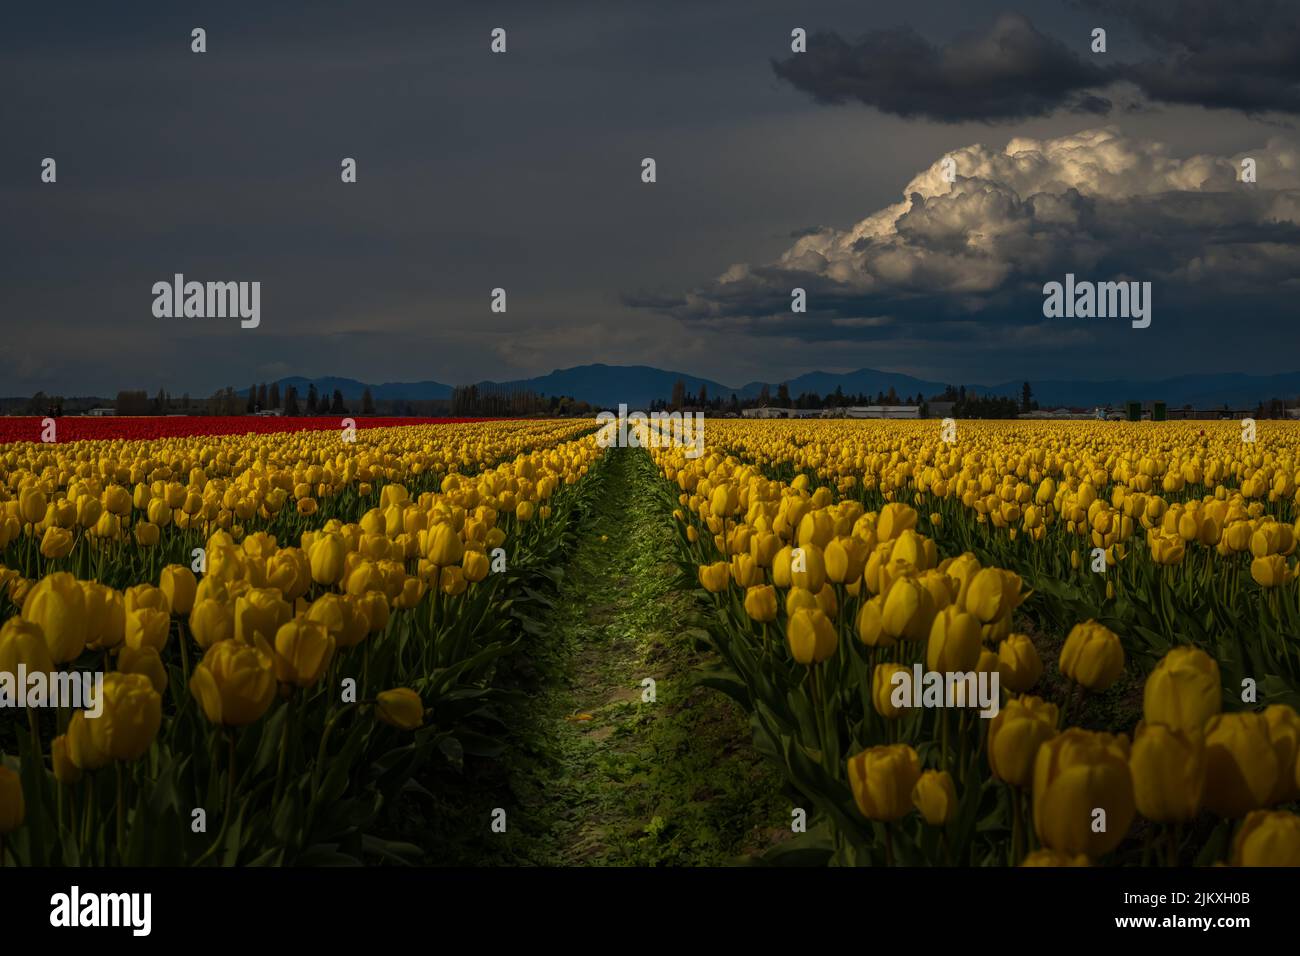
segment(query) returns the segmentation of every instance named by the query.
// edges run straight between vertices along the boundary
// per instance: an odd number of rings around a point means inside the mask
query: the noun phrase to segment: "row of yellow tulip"
[[[203,542],[204,563],[200,575],[181,563],[162,566],[155,581],[118,588],[56,569],[35,580],[0,568],[0,588],[18,612],[0,627],[0,672],[112,671],[105,676],[101,715],[63,708],[43,716],[29,707],[30,733],[0,744],[20,753],[21,789],[11,768],[0,769],[0,818],[18,807],[28,826],[0,825],[0,839],[10,832],[13,854],[30,861],[68,860],[131,861],[137,830],[169,826],[157,794],[170,793],[178,815],[189,793],[194,806],[222,804],[222,831],[205,850],[197,841],[182,841],[178,862],[245,859],[279,840],[281,851],[308,855],[343,824],[344,808],[353,807],[347,830],[356,828],[357,784],[384,737],[372,723],[352,721],[340,753],[327,750],[332,731],[352,710],[369,710],[383,723],[418,733],[409,761],[449,746],[470,687],[480,708],[491,661],[513,643],[506,616],[490,614],[504,596],[489,572],[529,566],[559,544],[562,528],[551,521],[559,489],[579,483],[598,457],[591,439],[557,442],[574,426],[527,429],[543,442],[535,451],[521,451],[517,422],[476,425],[483,459],[506,461],[471,475],[453,469],[439,476],[434,490],[412,496],[397,476],[426,474],[427,442],[395,433],[385,444],[412,448],[388,461],[375,508],[301,532],[298,546],[282,546],[266,530],[242,534],[215,528]],[[120,785],[116,797],[95,792],[94,777],[112,765]],[[224,801],[217,749],[223,738],[230,751],[224,765]],[[117,832],[96,825],[117,813]],[[254,804],[268,825],[251,827]],[[191,640],[202,656],[191,669]],[[407,685],[375,694],[371,687]],[[358,443],[357,458],[373,454]],[[361,475],[350,461],[341,471]],[[500,436],[499,452],[485,451]],[[338,439],[320,432],[322,445]],[[385,763],[385,787],[394,786]]]
[[[988,862],[1007,858],[987,841],[1000,832],[1011,860],[1059,862],[1152,852],[1157,827],[1177,860],[1224,836],[1203,810],[1229,821],[1243,816],[1230,855],[1237,863],[1300,862],[1300,816],[1276,809],[1300,796],[1296,756],[1300,722],[1289,703],[1222,714],[1224,691],[1218,664],[1204,649],[1176,647],[1147,675],[1144,714],[1131,746],[1124,726],[1089,731],[1068,724],[1081,695],[1103,693],[1139,663],[1127,657],[1120,635],[1095,619],[1070,627],[1056,666],[1068,683],[1059,703],[1027,695],[1032,689],[1051,696],[1039,650],[1051,636],[1023,634],[1025,594],[1021,574],[986,564],[959,545],[990,540],[1000,525],[969,496],[975,483],[1005,502],[1043,508],[1032,531],[1058,522],[1068,547],[1085,521],[1112,565],[1127,558],[1113,531],[1135,518],[1183,539],[1190,508],[1140,506],[1130,484],[1113,487],[1116,522],[1097,521],[1099,494],[1116,479],[1159,478],[1165,487],[1221,474],[1276,487],[1279,517],[1294,455],[1278,441],[1227,463],[1216,453],[1145,452],[1126,428],[1118,438],[1089,428],[1062,436],[1034,427],[1035,445],[1018,453],[1000,443],[1024,432],[999,424],[962,423],[965,451],[923,442],[916,423],[724,423],[710,434],[715,448],[736,447],[748,460],[716,454],[692,461],[673,447],[652,452],[666,479],[676,487],[684,553],[720,610],[714,640],[738,680],[737,696],[753,705],[757,725],[794,783],[822,809],[832,830],[829,844],[844,861],[866,862],[903,857]],[[932,672],[996,675],[1010,697],[991,721],[979,720],[967,707],[900,707],[891,692],[917,664]],[[1204,520],[1259,521],[1246,541],[1255,558],[1283,557],[1295,547],[1290,523],[1250,512],[1240,496],[1216,491],[1204,505]],[[899,823],[914,806],[943,839]],[[1024,857],[1025,835],[1042,842],[1042,850]],[[928,521],[901,498],[935,508]],[[1070,457],[1064,443],[1092,436]],[[859,813],[846,815],[842,803],[850,794]],[[1207,833],[1182,834],[1193,821]]]
[[[340,431],[271,433],[248,438],[239,436],[174,438],[151,441],[91,441],[54,445],[17,442],[0,450],[0,550],[24,536],[36,539],[45,558],[67,557],[79,535],[113,541],[129,534],[142,546],[158,544],[163,528],[194,529],[205,536],[219,528],[241,537],[245,527],[266,525],[287,509],[301,516],[313,516],[321,505],[350,491],[359,499],[368,499],[377,483],[414,481],[426,486],[448,474],[471,473],[520,454],[573,439],[590,426],[570,421],[426,425],[361,430],[349,442]]]

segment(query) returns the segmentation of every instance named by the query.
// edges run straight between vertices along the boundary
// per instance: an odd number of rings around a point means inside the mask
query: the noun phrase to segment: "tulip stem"
[[[86,800],[82,825],[82,848],[85,855],[83,863],[88,863],[93,855],[90,848],[91,820],[94,801],[93,796],[94,790],[93,786],[94,772],[90,771],[86,775]]]
[[[352,707],[357,704],[345,704],[336,711],[327,721],[322,731],[315,764],[312,770],[312,786],[313,792],[319,789],[320,783],[319,779],[320,771],[326,755],[329,738],[338,719]]]
[[[958,745],[959,751],[957,770],[959,782],[964,784],[967,764],[967,745],[968,729],[967,712],[964,710],[959,713],[958,729],[959,741]]]
[[[233,808],[236,772],[236,739],[235,734],[232,729],[228,734],[228,774],[226,800],[223,809],[223,817],[221,829],[214,841],[199,859],[195,861],[195,867],[203,864],[218,848],[224,841],[230,825]]]
[[[187,636],[185,625],[183,620],[177,619],[177,626],[181,654],[183,673],[183,684],[188,688],[190,677],[190,668]]]
[[[825,738],[821,708],[821,695],[819,691],[818,673],[820,665],[814,662],[809,670],[812,701],[813,705],[818,749],[822,766],[829,771],[829,767],[825,747]]]
[[[294,715],[294,695],[290,694],[286,704],[286,713],[282,731],[280,751],[272,806],[277,807],[282,796],[286,765]]]
[[[949,730],[949,717],[948,710],[945,706],[940,712],[941,734],[941,746],[942,766],[943,770],[947,771],[951,770],[950,753]]]
[[[1179,852],[1181,841],[1181,824],[1176,823],[1167,826],[1168,852],[1168,865],[1171,867],[1179,867]]]
[[[1021,803],[1021,795],[1019,789],[1012,785],[1011,791],[1012,813],[1012,857],[1008,865],[1016,866],[1023,858],[1023,827]]]
[[[892,830],[890,822],[883,823],[885,850],[885,856],[886,866],[893,866]]]
[[[119,863],[125,862],[126,834],[125,779],[122,764],[119,760],[116,764],[116,786],[117,790],[116,823],[116,832]]]
[[[29,727],[35,763],[40,767],[43,767],[43,755],[41,747],[39,724],[35,707],[28,707],[27,710],[29,721]]]

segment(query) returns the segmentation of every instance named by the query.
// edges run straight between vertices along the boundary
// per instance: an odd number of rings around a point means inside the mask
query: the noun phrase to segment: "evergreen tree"
[[[366,387],[363,393],[362,400],[362,415],[373,415],[375,412],[375,408],[372,395],[369,387]]]
[[[310,383],[308,389],[306,409],[308,416],[313,416],[317,414],[319,410],[319,400],[315,383]]]
[[[270,386],[268,395],[267,408],[281,408],[281,400],[280,387],[278,382],[273,382]]]

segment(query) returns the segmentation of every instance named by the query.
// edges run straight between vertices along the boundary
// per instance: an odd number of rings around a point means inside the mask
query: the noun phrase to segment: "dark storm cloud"
[[[1145,0],[1135,3],[1112,0],[1087,0],[1086,6],[1100,14],[1125,19],[1147,45],[1157,51],[1157,56],[1124,67],[1123,76],[1139,87],[1149,99],[1163,103],[1199,105],[1211,109],[1233,109],[1253,114],[1273,111],[1300,115],[1300,7],[1292,0],[1244,0],[1226,3],[1221,0]]]
[[[1108,100],[1084,91],[1109,84],[1114,75],[1096,64],[1085,62],[1076,51],[1036,30],[1026,17],[1018,14],[1003,14],[984,34],[967,34],[947,45],[932,44],[910,26],[868,32],[853,44],[831,31],[810,36],[807,51],[773,63],[776,74],[823,103],[836,104],[856,101],[905,118],[922,117],[947,123],[971,120],[1007,120],[1046,115],[1064,106],[1084,112],[1105,113],[1111,108]]]
[[[1126,62],[1109,62],[1089,51],[1090,33],[1074,46],[1043,33],[1021,14],[1002,14],[985,33],[968,33],[947,44],[932,44],[911,27],[875,30],[850,43],[832,31],[810,37],[807,52],[772,63],[776,74],[823,104],[858,102],[904,118],[922,117],[941,122],[1024,120],[1061,110],[1098,114],[1110,113],[1113,103],[1099,92],[1119,80],[1131,83],[1152,103],[1195,105],[1254,114],[1273,112],[1300,114],[1300,8],[1291,0],[1142,0],[1083,0],[1081,6],[1096,14],[1096,25],[1107,29],[1110,44],[1118,32],[1130,29],[1153,54]]]

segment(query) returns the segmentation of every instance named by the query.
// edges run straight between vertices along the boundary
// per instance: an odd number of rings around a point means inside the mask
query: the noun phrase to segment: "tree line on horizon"
[[[652,401],[650,411],[709,411],[739,414],[744,410],[769,407],[802,410],[829,410],[872,405],[919,406],[919,415],[928,416],[930,402],[951,402],[953,417],[973,419],[1012,418],[1018,414],[1039,409],[1029,382],[1024,383],[1020,401],[1009,397],[968,394],[965,386],[946,386],[944,391],[927,397],[921,393],[900,396],[892,385],[886,390],[879,390],[874,397],[867,393],[845,393],[838,384],[835,391],[824,396],[816,392],[803,392],[796,396],[792,396],[787,383],[779,383],[774,399],[769,385],[764,384],[756,396],[742,400],[733,390],[728,401],[720,395],[709,397],[707,385],[701,384],[698,394],[690,394],[683,378],[675,382],[670,398]]]
[[[289,417],[313,416],[458,417],[582,417],[603,410],[603,406],[569,396],[547,395],[526,389],[485,383],[454,387],[449,399],[375,399],[367,386],[358,402],[348,402],[338,388],[326,396],[311,382],[303,396],[296,387],[264,382],[252,385],[242,395],[229,385],[206,398],[192,399],[187,391],[178,398],[161,388],[151,397],[146,390],[119,390],[112,406],[115,415],[128,416],[277,414]],[[786,382],[778,384],[775,397],[766,383],[756,396],[742,399],[733,391],[728,398],[710,394],[703,383],[697,393],[689,392],[684,379],[678,377],[669,397],[651,401],[648,411],[710,411],[716,414],[740,414],[743,410],[770,407],[803,410],[832,409],[870,405],[918,405],[921,417],[928,417],[931,402],[951,403],[947,416],[970,419],[1007,419],[1039,408],[1029,382],[1023,382],[1020,398],[969,393],[966,387],[949,385],[936,394],[899,396],[894,387],[875,393],[845,393],[840,385],[825,397],[813,391],[792,395]],[[64,414],[82,414],[105,405],[105,399],[91,396],[67,398],[38,391],[29,399],[0,399],[0,414],[57,417]],[[1292,402],[1275,396],[1257,404],[1253,414],[1256,419],[1288,418],[1288,408],[1300,407],[1300,396]]]

